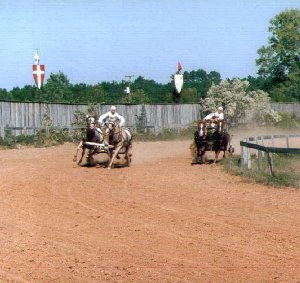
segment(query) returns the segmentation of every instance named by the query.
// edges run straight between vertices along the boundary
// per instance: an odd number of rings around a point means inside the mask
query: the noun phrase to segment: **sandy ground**
[[[0,210],[0,282],[300,282],[300,191],[293,189],[279,189],[249,182],[240,177],[228,175],[220,165],[190,165],[189,141],[135,143],[132,167],[128,168],[117,168],[110,170],[94,167],[74,167],[72,162],[75,146],[71,144],[55,147],[38,149],[34,148],[0,151]]]

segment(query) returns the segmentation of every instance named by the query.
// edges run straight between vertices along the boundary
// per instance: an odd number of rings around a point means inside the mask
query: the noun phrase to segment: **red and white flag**
[[[33,75],[35,83],[39,89],[40,89],[43,84],[44,80],[45,72],[45,65],[33,65]]]

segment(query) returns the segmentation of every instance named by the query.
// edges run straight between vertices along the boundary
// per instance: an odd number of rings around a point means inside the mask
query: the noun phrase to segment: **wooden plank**
[[[299,137],[300,137],[300,134],[289,134],[288,136],[292,138]]]
[[[286,138],[286,142],[287,148],[291,147],[289,145],[289,136],[287,134]]]

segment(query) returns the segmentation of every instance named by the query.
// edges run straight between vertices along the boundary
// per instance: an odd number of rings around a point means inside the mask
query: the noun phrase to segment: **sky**
[[[40,63],[45,65],[47,79],[51,73],[63,72],[73,84],[78,83],[94,84],[105,81],[122,81],[126,75],[142,76],[160,83],[170,82],[170,77],[177,69],[177,63],[179,60],[184,71],[203,69],[207,72],[218,71],[223,79],[237,77],[256,76],[257,70],[255,60],[258,56],[257,51],[260,47],[267,44],[269,35],[268,29],[270,20],[283,10],[294,8],[300,9],[300,0],[183,0],[102,0],[13,0],[0,1],[0,88],[10,89],[27,85],[33,85],[32,67],[35,49],[39,49]]]

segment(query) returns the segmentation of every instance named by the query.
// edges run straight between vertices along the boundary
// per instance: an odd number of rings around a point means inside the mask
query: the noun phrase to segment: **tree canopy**
[[[271,35],[268,40],[268,45],[261,47],[258,51],[259,58],[255,61],[258,67],[258,75],[265,80],[265,86],[269,88],[271,97],[275,100],[280,101],[300,101],[300,91],[299,87],[300,81],[300,10],[296,9],[292,9],[281,12],[270,21],[269,31]]]

